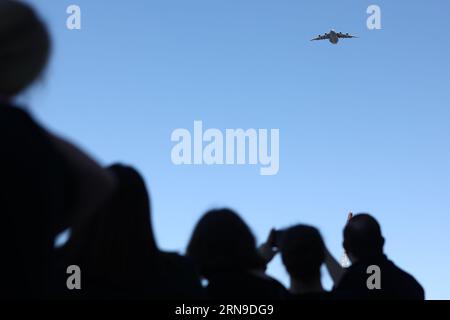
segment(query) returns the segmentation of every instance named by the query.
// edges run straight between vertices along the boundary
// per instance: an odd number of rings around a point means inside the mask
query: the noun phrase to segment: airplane
[[[326,33],[323,35],[319,35],[318,37],[311,39],[311,41],[322,40],[329,40],[332,44],[336,44],[338,43],[340,38],[359,38],[348,33],[337,32],[333,29],[329,31],[331,32]]]

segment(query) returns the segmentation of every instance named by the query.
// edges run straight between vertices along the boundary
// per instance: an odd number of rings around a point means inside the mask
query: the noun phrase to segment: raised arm
[[[279,252],[275,242],[275,237],[276,233],[275,229],[272,229],[269,234],[268,238],[267,239],[258,249],[259,254],[267,264],[271,262],[275,255]]]
[[[325,248],[325,264],[328,271],[332,279],[335,286],[339,283],[345,273],[345,268],[343,268],[340,264],[332,255],[329,251],[328,248]]]
[[[339,283],[345,273],[346,269],[335,259],[329,251],[328,248],[325,248],[325,263],[328,271],[333,281],[335,286]],[[347,223],[353,217],[353,213],[351,211],[348,215],[347,219]],[[342,260],[348,260],[348,258],[345,252],[345,250],[343,254],[344,259]]]

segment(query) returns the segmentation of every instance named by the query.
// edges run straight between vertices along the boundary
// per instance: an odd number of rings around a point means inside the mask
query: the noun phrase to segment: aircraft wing
[[[340,32],[338,33],[337,34],[338,38],[357,38],[359,37],[346,33],[345,34],[341,32]]]
[[[319,35],[318,37],[311,39],[311,41],[322,40],[324,40],[329,39],[329,35],[330,34],[326,33],[323,35]]]

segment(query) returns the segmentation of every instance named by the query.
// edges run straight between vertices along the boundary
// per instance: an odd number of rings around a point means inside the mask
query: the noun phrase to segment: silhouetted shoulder
[[[334,290],[333,293],[337,299],[372,299],[393,300],[397,299],[404,300],[423,300],[425,296],[423,288],[414,277],[399,268],[391,261],[384,257],[374,261],[361,263],[361,262],[356,263],[349,268],[338,285]],[[372,265],[376,265],[380,267],[381,275],[381,289],[368,289],[367,284],[368,275],[367,268]]]
[[[176,253],[166,252],[159,252],[160,259],[158,261],[158,265],[159,273],[165,281],[166,293],[162,294],[159,298],[166,299],[200,299],[205,298],[205,292],[201,284],[198,273],[190,259]]]
[[[2,185],[8,184],[7,194],[16,191],[15,195],[23,199],[34,199],[42,204],[46,201],[50,201],[52,208],[46,209],[59,210],[58,205],[67,205],[68,201],[75,197],[74,177],[62,154],[58,151],[46,130],[41,127],[26,111],[10,106],[0,106],[0,148],[2,152],[2,156],[0,160],[2,173]],[[31,205],[24,200],[16,204],[15,211],[21,206]],[[33,194],[39,195],[47,194],[41,198],[33,196]],[[17,186],[17,191],[11,188]]]
[[[402,280],[402,285],[398,288],[400,289],[398,293],[400,296],[404,293],[409,293],[409,295],[405,295],[406,299],[421,300],[425,300],[425,293],[424,289],[420,283],[410,274],[396,266],[392,261],[393,268],[396,268],[396,272],[399,274],[398,278]]]
[[[9,262],[0,264],[0,271],[6,281],[2,286],[9,289],[3,290],[9,297],[20,296],[42,296],[43,292],[47,290],[49,282],[54,233],[53,224],[54,218],[63,213],[68,203],[75,197],[71,173],[68,169],[61,154],[55,149],[46,133],[25,111],[8,106],[0,106],[0,147],[1,151],[0,164],[1,175],[0,188],[2,223],[3,228],[0,232],[0,248],[3,253],[8,252]]]
[[[281,283],[271,277],[260,275],[251,271],[225,271],[223,272],[215,272],[209,275],[207,290],[208,298],[213,299],[233,299],[237,300],[254,299],[258,300],[273,299],[278,300],[285,299],[287,295],[287,291]]]
[[[31,140],[35,139],[39,139],[42,134],[40,127],[37,124],[27,112],[18,108],[8,105],[0,105],[0,131],[1,133],[0,138],[2,142],[2,150],[7,146],[11,147],[16,146],[20,149],[16,144],[17,140],[10,140],[13,139],[19,139],[19,141],[25,139]],[[38,134],[38,136],[28,136],[30,132]]]

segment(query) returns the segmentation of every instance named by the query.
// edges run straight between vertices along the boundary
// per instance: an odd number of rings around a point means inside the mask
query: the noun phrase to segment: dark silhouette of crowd
[[[369,299],[424,299],[424,290],[413,277],[399,268],[383,253],[384,241],[379,223],[369,214],[358,214],[350,219],[343,230],[343,246],[352,264],[349,268],[343,268],[330,254],[318,229],[314,227],[300,224],[281,230],[271,230],[266,242],[258,246],[250,228],[236,212],[228,209],[215,209],[204,214],[192,232],[185,256],[160,250],[154,235],[151,220],[151,202],[145,183],[139,173],[131,167],[119,165],[104,168],[71,143],[56,135],[36,121],[28,110],[15,104],[15,98],[34,83],[43,73],[51,53],[51,40],[45,25],[31,7],[18,1],[2,0],[0,4],[0,178],[0,249],[1,299],[160,299],[259,299],[294,300]],[[267,265],[279,253],[290,279],[289,289],[265,273]],[[81,290],[68,288],[68,266],[78,266],[81,272]],[[381,270],[381,288],[369,288],[367,269],[375,264]],[[335,282],[331,291],[324,290],[320,274],[324,265]],[[60,247],[55,247],[55,238],[64,230],[70,230],[69,240]]]

